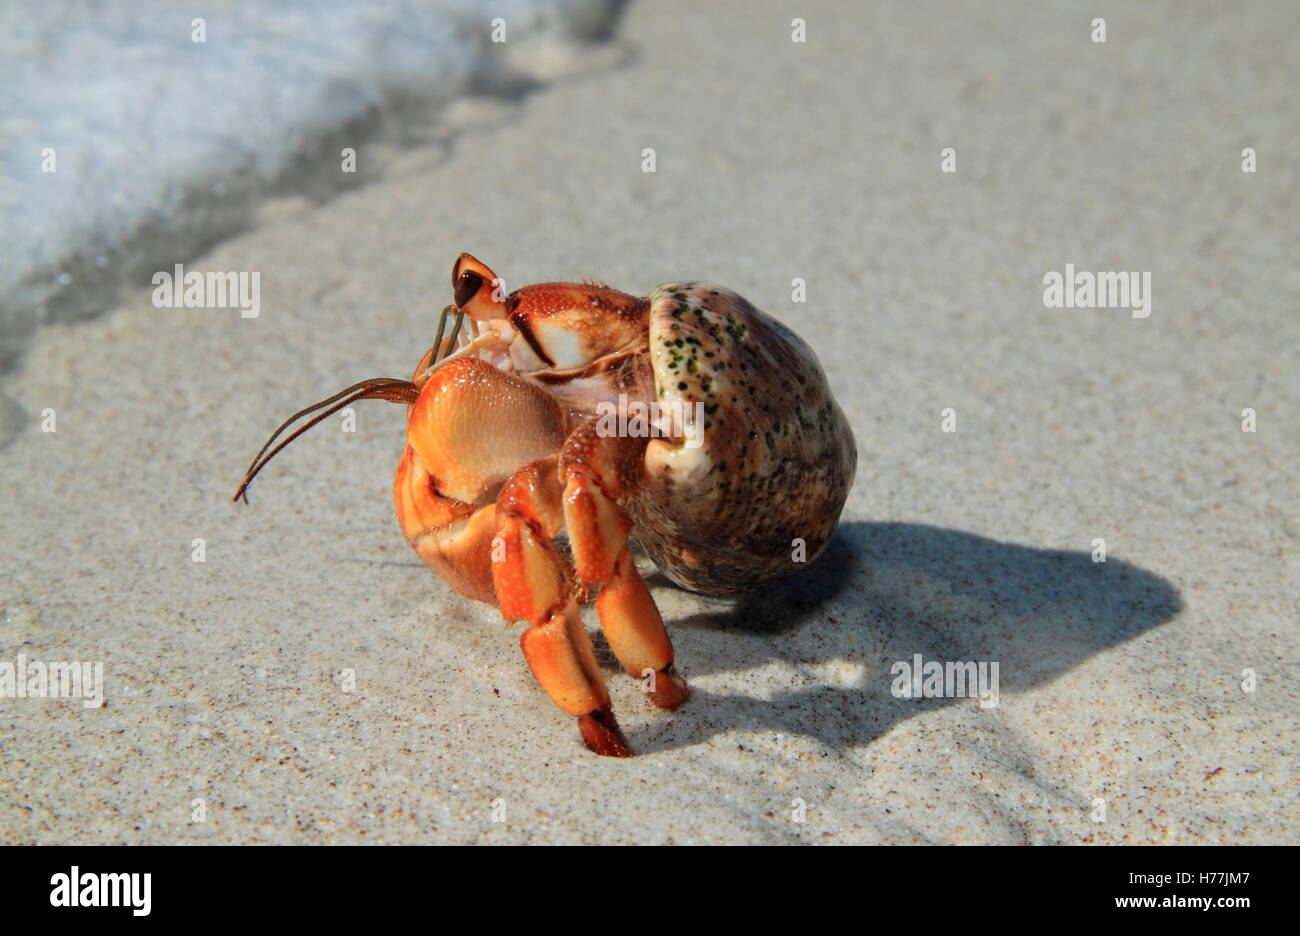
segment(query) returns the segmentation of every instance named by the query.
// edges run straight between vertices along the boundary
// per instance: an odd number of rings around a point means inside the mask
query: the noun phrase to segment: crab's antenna
[[[249,466],[244,479],[232,499],[237,502],[242,498],[247,504],[246,490],[253,479],[270,460],[291,442],[303,433],[331,415],[354,402],[364,399],[380,399],[396,403],[414,404],[419,394],[418,389],[409,381],[392,378],[372,378],[353,385],[323,400],[296,413],[280,425],[270,437]],[[297,429],[268,454],[268,450],[282,432],[300,418],[320,410],[325,407],[330,407]]]

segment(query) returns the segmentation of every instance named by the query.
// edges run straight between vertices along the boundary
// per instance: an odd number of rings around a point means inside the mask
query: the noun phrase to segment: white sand
[[[628,61],[549,86],[442,149],[402,153],[384,180],[322,205],[272,205],[262,227],[190,262],[195,269],[261,271],[262,312],[154,309],[144,288],[94,322],[45,328],[3,387],[20,432],[0,453],[1,660],[103,660],[108,706],[89,710],[74,700],[0,699],[0,840],[51,842],[1294,842],[1297,837],[1297,415],[1300,411],[1296,167],[1300,104],[1294,4],[1083,4],[891,4],[855,13],[806,1],[808,43],[792,44],[786,4],[635,3],[618,32]],[[673,715],[650,710],[631,681],[609,672],[615,705],[639,758],[597,759],[536,686],[497,611],[457,597],[422,565],[397,533],[388,491],[403,439],[400,409],[361,403],[354,435],[332,422],[300,440],[252,487],[250,508],[228,502],[246,464],[271,428],[291,411],[367,375],[406,376],[428,343],[457,252],[472,250],[514,285],[589,275],[638,292],[666,279],[712,278],[794,325],[819,353],[860,445],[859,476],[830,555],[788,586],[738,601],[705,600],[654,582],[694,699]],[[890,665],[915,655],[1000,662],[1000,707],[982,712],[971,699],[912,702],[890,695]],[[1153,313],[1043,308],[1041,277],[1069,262],[1081,269],[1152,271]],[[1108,43],[1088,40],[1092,17],[1107,16]],[[793,277],[808,280],[807,305],[789,302]],[[944,146],[956,147],[958,172],[938,171]],[[1244,146],[1257,149],[1258,173],[1239,171]],[[57,410],[57,434],[40,432],[43,408]],[[640,172],[645,146],[657,149],[657,173]],[[1258,432],[1239,430],[1244,407],[1257,411]],[[1105,538],[1109,562],[1090,561],[1093,539]],[[939,431],[945,407],[957,411],[957,433]],[[206,563],[189,561],[194,537],[206,540]],[[193,799],[204,799],[207,822],[191,823]]]

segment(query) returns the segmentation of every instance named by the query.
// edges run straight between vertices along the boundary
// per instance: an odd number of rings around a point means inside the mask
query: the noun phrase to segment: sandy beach
[[[102,661],[105,702],[0,697],[0,841],[7,843],[1295,843],[1300,836],[1295,730],[1300,716],[1300,321],[1297,6],[1287,3],[890,4],[637,2],[628,6],[612,37],[523,96],[461,99],[444,117],[457,132],[432,145],[355,147],[385,170],[332,198],[268,200],[250,230],[157,268],[260,273],[258,317],[230,308],[158,308],[145,281],[90,320],[41,326],[0,382],[0,661]],[[653,710],[605,653],[613,705],[638,757],[597,758],[537,686],[519,652],[519,626],[451,591],[405,543],[392,514],[391,479],[403,446],[403,410],[380,401],[357,404],[354,433],[333,418],[293,444],[251,486],[248,507],[230,501],[250,459],[283,417],[358,380],[407,376],[429,344],[461,250],[488,262],[510,285],[592,277],[637,294],[670,280],[724,283],[796,330],[816,351],[858,441],[858,475],[830,550],[799,577],[740,598],[703,598],[649,577],[694,698],[674,713]],[[970,698],[899,698],[894,666],[921,660],[997,662],[997,705]],[[1146,309],[1049,307],[1044,278],[1071,270],[1149,273]],[[806,42],[792,41],[792,17],[805,19]]]

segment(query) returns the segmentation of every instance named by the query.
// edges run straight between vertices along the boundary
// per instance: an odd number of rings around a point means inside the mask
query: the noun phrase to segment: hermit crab
[[[591,281],[534,284],[508,294],[491,269],[467,253],[453,267],[454,304],[444,309],[435,340],[409,381],[391,378],[364,380],[294,415],[276,430],[249,467],[235,500],[273,456],[311,426],[353,402],[369,398],[407,404],[406,446],[396,471],[394,498],[398,523],[411,546],[446,583],[468,598],[496,604],[507,621],[524,621],[521,649],[538,682],[558,707],[576,718],[585,743],[600,755],[629,756],[632,749],[618,726],[580,609],[592,596],[609,649],[657,707],[676,708],[689,694],[675,667],[672,645],[630,548],[633,540],[671,582],[700,593],[723,594],[754,588],[807,566],[827,545],[855,477],[856,443],[814,353],[797,335],[729,289],[698,282],[667,283],[640,298]],[[287,428],[308,415],[313,417],[273,448]]]

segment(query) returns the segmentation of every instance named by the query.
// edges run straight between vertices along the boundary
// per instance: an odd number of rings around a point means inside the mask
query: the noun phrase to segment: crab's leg
[[[631,750],[611,710],[608,694],[571,588],[569,567],[552,543],[563,521],[555,456],[525,465],[505,484],[497,498],[497,532],[493,567],[497,601],[506,620],[526,620],[528,627],[521,636],[522,650],[539,684],[559,708],[578,718],[583,738],[596,753],[609,756],[631,756]]]
[[[398,521],[407,540],[433,571],[465,597],[490,603],[495,601],[490,552],[495,529],[495,504],[478,507],[445,495],[438,491],[434,480],[415,451],[407,445],[395,475],[394,500]]]
[[[627,541],[632,524],[617,501],[638,483],[647,440],[603,436],[597,431],[598,420],[592,419],[579,426],[565,443],[560,462],[565,484],[563,499],[565,524],[571,541],[575,571],[579,582],[588,589],[599,587],[596,604],[602,629],[621,666],[635,678],[646,680],[646,690],[653,703],[662,708],[675,708],[687,699],[690,690],[673,665],[673,649],[660,614],[634,562]]]

